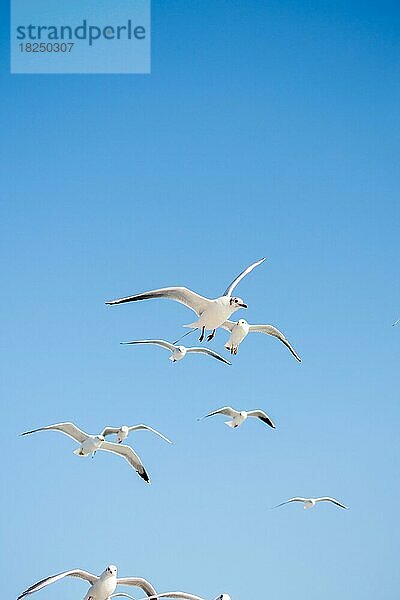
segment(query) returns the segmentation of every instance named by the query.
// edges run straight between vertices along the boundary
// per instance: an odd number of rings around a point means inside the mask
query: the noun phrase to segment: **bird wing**
[[[146,482],[150,483],[148,475],[139,457],[133,450],[131,447],[123,444],[118,444],[111,442],[103,442],[98,450],[102,450],[114,453],[119,455],[126,459],[129,463]]]
[[[400,319],[398,319],[391,325],[395,326],[400,323]]]
[[[292,502],[305,502],[306,500],[306,498],[298,497],[294,497],[271,508],[276,508]]]
[[[158,594],[151,596],[146,599],[140,599],[143,600],[155,600],[159,598],[167,598],[187,600],[203,600],[201,597],[188,593],[180,591],[174,591],[172,592],[166,592]]]
[[[92,585],[99,579],[99,577],[88,572],[84,571],[80,569],[74,569],[57,574],[46,578],[36,583],[23,592],[18,598],[18,600],[28,595],[38,591],[43,588],[65,577],[75,577],[83,579],[87,581]]]
[[[172,441],[168,439],[168,438],[158,431],[151,427],[144,424],[137,424],[139,425],[135,425],[128,428],[131,433],[131,431],[140,430],[147,430],[152,432],[163,439],[167,442],[171,444],[172,444]]]
[[[348,509],[349,507],[341,503],[337,500],[331,497],[322,497],[320,498],[315,498],[316,502],[325,501],[327,501],[333,503],[338,506],[344,509]]]
[[[231,365],[232,363],[227,360],[217,353],[207,348],[199,347],[194,347],[190,348],[187,348],[187,352],[190,353],[202,353],[207,354],[225,363],[226,364]]]
[[[121,344],[126,344],[130,345],[137,344],[151,344],[160,346],[169,350],[172,352],[177,348],[172,344],[164,340],[136,340],[138,341],[121,342]]]
[[[233,418],[238,415],[239,415],[239,411],[236,410],[229,406],[221,408],[209,413],[200,419],[201,420],[206,418],[217,414],[221,414],[226,415],[232,418]]]
[[[110,427],[108,426],[104,428],[101,433],[102,436],[105,437],[112,434],[117,434],[120,428],[118,427]]]
[[[234,328],[237,324],[237,323],[228,320],[224,322],[220,327],[231,332],[232,332]]]
[[[186,306],[199,315],[207,308],[211,301],[208,299],[192,291],[185,287],[170,287],[153,290],[143,293],[106,302],[106,304],[111,305],[156,298],[164,298],[174,300]]]
[[[283,333],[273,326],[268,324],[264,325],[249,325],[249,332],[259,332],[277,337],[290,351],[297,360],[301,363],[301,359],[286,338]]]
[[[223,295],[226,296],[231,296],[233,290],[244,277],[248,274],[256,267],[266,260],[266,258],[263,258],[259,260],[252,264],[239,274],[232,282],[225,291]]]
[[[258,410],[254,410],[247,412],[248,416],[253,417],[255,417],[259,419],[268,425],[273,428],[275,428],[275,424],[273,422],[270,418],[264,411],[257,409]]]
[[[157,593],[155,589],[146,579],[137,577],[128,577],[124,578],[117,578],[117,585],[124,585],[138,587],[144,591],[148,597],[157,597]]]
[[[110,598],[118,597],[122,597],[129,598],[132,600],[137,600],[134,597],[126,593],[120,592],[118,592],[111,595]]]
[[[34,433],[40,431],[53,430],[62,432],[76,441],[82,444],[90,436],[84,432],[71,422],[66,422],[47,426],[29,431],[25,432],[21,434],[22,436]]]

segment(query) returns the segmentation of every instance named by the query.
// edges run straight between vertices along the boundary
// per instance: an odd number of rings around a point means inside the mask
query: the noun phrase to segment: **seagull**
[[[197,420],[201,420],[214,415],[218,414],[227,415],[233,419],[224,423],[231,428],[236,428],[240,426],[248,417],[255,417],[259,419],[271,427],[275,429],[275,425],[273,422],[265,412],[261,410],[243,411],[239,411],[233,408],[228,406],[229,407],[224,407],[207,414],[199,419]]]
[[[225,346],[232,354],[236,355],[238,352],[238,348],[240,344],[250,332],[259,332],[277,337],[290,351],[297,360],[301,363],[301,359],[295,351],[282,332],[273,326],[268,324],[262,325],[251,325],[244,319],[240,319],[237,323],[228,320],[223,323],[221,327],[231,332],[231,335]]]
[[[282,503],[272,508],[276,508],[292,502],[302,502],[304,505],[303,509],[310,509],[314,507],[317,503],[325,501],[330,502],[338,506],[343,509],[348,509],[349,507],[344,505],[334,498],[328,497],[312,498],[294,497],[285,502]]]
[[[169,358],[172,362],[176,362],[181,360],[189,353],[201,353],[206,354],[215,358],[225,363],[226,364],[231,365],[231,363],[217,353],[210,349],[201,347],[186,347],[182,345],[177,346],[173,344],[163,340],[136,340],[138,341],[121,342],[121,344],[126,344],[130,345],[137,344],[152,344],[160,346],[168,350],[172,353]]]
[[[140,600],[155,600],[159,598],[167,598],[187,600],[203,600],[202,598],[193,594],[185,592],[179,591],[172,592],[167,592],[156,594],[145,599]],[[230,594],[224,593],[215,598],[215,600],[231,600]]]
[[[199,319],[193,323],[183,326],[194,329],[201,329],[200,343],[204,340],[205,330],[211,330],[211,334],[207,338],[208,342],[214,337],[216,329],[222,325],[233,313],[241,308],[247,308],[247,306],[241,298],[232,296],[232,292],[239,282],[256,267],[266,260],[266,258],[262,258],[249,266],[237,276],[225,291],[223,295],[215,299],[208,299],[192,291],[185,287],[171,287],[152,290],[144,293],[113,300],[106,302],[107,305],[112,305],[154,298],[165,298],[174,300],[183,304],[192,310],[198,315]]]
[[[172,445],[172,441],[165,436],[161,433],[151,427],[144,424],[137,424],[139,425],[129,426],[123,425],[120,427],[112,427],[108,426],[103,429],[101,436],[105,438],[109,435],[116,434],[116,439],[118,444],[122,443],[128,436],[130,432],[140,430],[147,430],[152,432],[163,439]]]
[[[79,456],[94,456],[97,450],[103,450],[117,454],[125,458],[141,477],[148,483],[150,483],[148,475],[138,455],[134,452],[132,448],[126,445],[121,445],[105,441],[104,435],[90,435],[82,431],[73,422],[66,422],[47,426],[25,432],[21,434],[23,436],[42,431],[52,430],[59,431],[70,437],[81,445],[73,453]]]
[[[66,577],[74,577],[86,580],[91,586],[83,600],[107,600],[111,597],[126,595],[122,593],[113,594],[118,585],[127,585],[141,588],[146,593],[147,597],[152,597],[156,596],[157,592],[149,582],[142,578],[135,577],[117,578],[117,567],[113,565],[109,565],[100,576],[94,575],[86,571],[79,569],[75,569],[63,572],[53,576],[48,577],[31,586],[20,595],[17,600],[18,600]]]

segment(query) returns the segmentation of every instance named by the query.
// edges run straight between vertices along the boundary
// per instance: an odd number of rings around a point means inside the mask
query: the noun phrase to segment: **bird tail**
[[[234,422],[232,421],[226,421],[225,424],[229,427],[234,428],[235,426]]]
[[[79,456],[83,456],[82,449],[80,448],[78,448],[73,451],[74,454]]]

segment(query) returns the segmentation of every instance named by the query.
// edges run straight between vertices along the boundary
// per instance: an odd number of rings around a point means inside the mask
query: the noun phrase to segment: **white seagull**
[[[203,600],[202,598],[196,595],[190,593],[179,591],[175,591],[171,592],[167,592],[156,594],[145,599],[140,600],[155,600],[159,598],[169,598],[183,600]],[[215,598],[215,600],[231,600],[230,594],[224,593]]]
[[[138,341],[121,342],[121,344],[133,345],[134,344],[151,344],[159,346],[164,348],[168,350],[172,353],[169,358],[172,362],[176,362],[182,360],[187,354],[192,353],[201,353],[206,354],[231,366],[231,363],[227,360],[214,351],[207,348],[201,347],[186,347],[182,345],[177,346],[164,340],[136,340]]]
[[[165,436],[161,433],[151,427],[144,424],[140,424],[131,426],[123,425],[120,427],[116,427],[106,426],[100,434],[105,438],[109,435],[116,434],[116,439],[118,444],[122,443],[128,437],[129,433],[133,431],[144,430],[150,431],[163,439],[172,445],[172,441]]]
[[[297,360],[301,363],[301,359],[295,351],[282,332],[273,326],[268,324],[262,325],[251,325],[244,319],[240,319],[237,323],[228,320],[223,323],[221,327],[231,332],[231,335],[225,346],[232,354],[236,355],[238,352],[238,347],[248,334],[252,332],[258,332],[274,336],[280,340],[290,351]]]
[[[121,445],[105,441],[104,435],[90,435],[84,432],[71,422],[66,422],[47,426],[22,433],[22,437],[36,432],[52,430],[58,431],[70,437],[81,445],[73,453],[79,456],[94,456],[98,450],[102,450],[114,453],[121,456],[127,460],[130,465],[134,468],[140,477],[144,479],[148,484],[150,481],[148,475],[138,455],[134,452],[132,448],[126,445]]]
[[[124,596],[124,593],[118,593],[114,594],[117,585],[124,585],[138,587],[142,589],[149,597],[156,596],[157,592],[149,582],[142,578],[135,577],[117,578],[117,567],[113,565],[109,565],[100,576],[94,575],[86,571],[79,569],[75,569],[63,572],[53,576],[48,577],[31,586],[20,595],[17,600],[18,600],[66,577],[74,577],[86,580],[91,586],[83,600],[107,600],[111,597],[120,596]]]
[[[241,298],[237,297],[232,297],[232,292],[239,282],[249,273],[266,259],[262,258],[249,266],[239,275],[234,280],[227,288],[222,296],[215,299],[208,299],[192,291],[185,287],[171,287],[152,290],[144,293],[109,301],[105,304],[112,305],[155,298],[165,298],[174,300],[183,304],[192,310],[198,315],[199,319],[191,324],[184,326],[193,329],[201,329],[200,341],[203,341],[206,330],[212,330],[211,334],[207,337],[208,342],[214,337],[216,329],[222,325],[234,312],[241,308],[247,308],[247,306]]]
[[[226,425],[232,428],[236,428],[240,426],[248,417],[255,417],[259,419],[266,424],[275,429],[275,425],[268,415],[264,411],[260,410],[243,411],[239,411],[229,406],[213,411],[202,417],[197,420],[202,420],[211,416],[218,414],[229,416],[232,420],[224,422]]]
[[[330,502],[338,506],[343,509],[348,509],[349,507],[341,503],[337,500],[331,497],[309,498],[298,497],[294,497],[272,508],[276,508],[292,502],[300,502],[304,504],[304,509],[310,509],[316,506],[317,502]]]

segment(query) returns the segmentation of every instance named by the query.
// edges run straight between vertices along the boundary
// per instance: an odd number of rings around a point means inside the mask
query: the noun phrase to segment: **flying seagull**
[[[148,483],[150,483],[148,475],[138,455],[134,452],[132,448],[126,445],[121,445],[105,441],[104,435],[89,435],[78,428],[74,423],[68,422],[64,423],[60,423],[43,427],[22,433],[22,437],[36,432],[51,430],[59,431],[70,437],[81,445],[73,453],[79,456],[94,456],[98,450],[102,450],[114,453],[121,456],[126,459],[131,466],[135,469],[139,476],[143,478]]]
[[[193,594],[185,592],[179,591],[175,591],[173,592],[166,592],[154,595],[142,600],[155,600],[159,598],[169,598],[181,600],[203,600],[202,598]],[[230,594],[224,593],[220,595],[214,600],[231,600]]]
[[[53,576],[48,577],[31,586],[20,595],[17,600],[19,600],[28,595],[38,591],[49,585],[58,581],[66,577],[74,577],[86,580],[91,585],[83,600],[107,600],[112,597],[125,595],[121,593],[114,594],[117,585],[124,585],[138,587],[142,589],[148,597],[156,596],[157,592],[149,582],[142,578],[135,577],[117,578],[117,567],[113,565],[109,565],[100,576],[94,575],[86,571],[79,569],[75,569],[63,572]]]
[[[105,438],[109,435],[116,434],[116,439],[118,444],[122,443],[128,436],[130,432],[140,430],[145,430],[150,431],[163,439],[172,445],[172,441],[165,436],[161,433],[151,427],[144,424],[137,424],[139,425],[128,426],[124,425],[120,427],[111,427],[109,426],[105,427],[101,433],[101,435]]]
[[[174,300],[183,304],[192,310],[198,315],[199,319],[191,324],[184,326],[193,329],[201,329],[200,342],[204,340],[205,330],[212,330],[211,334],[206,338],[208,342],[214,337],[216,329],[222,325],[233,313],[241,308],[247,308],[247,306],[241,298],[232,296],[232,292],[239,282],[249,273],[266,259],[262,258],[249,266],[239,275],[234,280],[227,288],[222,296],[215,299],[208,299],[192,291],[185,287],[171,287],[152,290],[144,293],[109,301],[105,303],[111,305],[150,299],[155,298],[165,298]]]
[[[160,346],[168,350],[172,353],[169,358],[172,362],[176,362],[181,360],[189,353],[201,353],[206,354],[223,362],[226,364],[231,365],[231,363],[227,360],[214,351],[207,348],[199,347],[186,347],[182,345],[177,346],[173,344],[163,340],[136,340],[138,341],[121,342],[121,344],[126,344],[130,345],[137,344],[151,344]]]
[[[348,509],[349,507],[344,505],[334,498],[328,497],[312,498],[294,497],[272,508],[276,508],[292,502],[300,502],[304,504],[304,509],[308,509],[312,508],[319,502],[324,502],[322,501],[330,502],[338,506],[343,509]]]
[[[225,346],[232,354],[236,355],[238,352],[238,348],[241,343],[250,332],[258,332],[274,336],[280,340],[290,351],[297,360],[301,363],[301,359],[295,351],[282,332],[273,326],[268,324],[262,325],[251,325],[244,319],[240,319],[237,323],[228,320],[223,323],[221,327],[231,332],[231,335]]]
[[[236,428],[242,424],[248,417],[255,417],[259,419],[266,424],[275,429],[275,425],[268,415],[264,411],[260,410],[244,411],[239,411],[233,408],[228,406],[229,407],[224,407],[207,414],[199,419],[197,420],[201,420],[217,414],[228,415],[232,420],[224,422],[226,425],[232,428]]]

